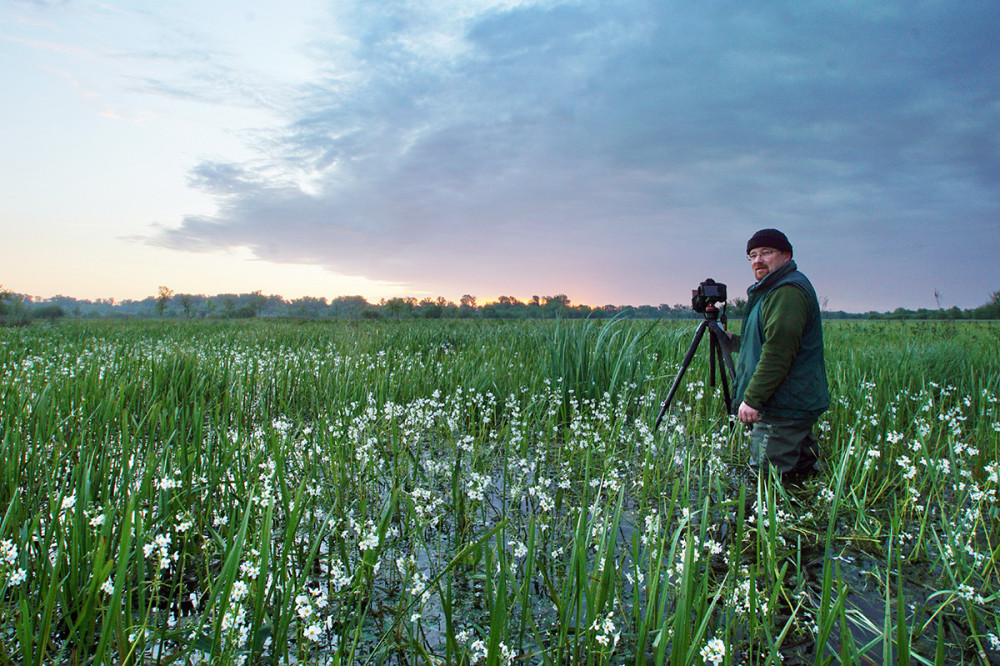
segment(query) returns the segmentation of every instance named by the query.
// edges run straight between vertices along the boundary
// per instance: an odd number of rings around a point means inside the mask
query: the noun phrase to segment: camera
[[[715,282],[713,279],[709,278],[700,283],[697,289],[692,290],[692,308],[695,312],[704,313],[707,307],[712,306],[720,302],[725,303],[727,299],[727,293],[725,284]]]

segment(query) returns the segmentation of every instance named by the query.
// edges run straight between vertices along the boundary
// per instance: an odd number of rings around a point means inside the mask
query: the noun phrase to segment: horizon
[[[281,294],[264,292],[260,290],[245,292],[220,292],[212,294],[203,293],[171,292],[170,302],[180,297],[187,296],[209,300],[227,296],[245,297],[259,295],[269,300],[279,298],[283,303],[290,304],[303,299],[317,299],[329,306],[339,299],[362,298],[367,305],[380,307],[395,299],[411,301],[420,306],[430,301],[434,304],[440,299],[445,299],[443,305],[459,307],[462,299],[448,299],[442,296],[420,298],[402,295],[384,297],[374,300],[359,294],[339,294],[335,296],[326,296],[313,294],[296,297],[287,297]],[[689,309],[689,301],[650,303],[610,303],[596,304],[576,301],[570,295],[561,292],[553,294],[543,295],[537,294],[527,298],[521,298],[508,294],[501,294],[493,298],[469,294],[475,301],[474,309],[500,304],[499,298],[514,298],[517,305],[532,305],[536,297],[542,306],[550,300],[565,296],[568,308],[587,308],[592,310],[610,307],[624,309],[629,308],[664,307]],[[7,292],[14,293],[27,299],[30,304],[50,303],[60,298],[78,302],[117,307],[128,304],[136,304],[158,299],[156,293],[137,298],[116,299],[112,297],[91,299],[59,294],[47,297],[13,292],[0,285],[0,293]],[[889,314],[897,310],[945,312],[957,308],[962,311],[969,311],[990,304],[991,298],[970,308],[946,307],[942,306],[913,308],[898,306],[883,309],[851,310],[827,307],[820,298],[822,312],[861,315],[870,313]],[[740,295],[727,299],[727,305],[732,305],[737,298],[744,298]]]

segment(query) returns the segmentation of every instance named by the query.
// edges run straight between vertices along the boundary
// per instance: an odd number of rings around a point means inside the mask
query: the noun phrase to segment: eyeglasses
[[[773,255],[779,251],[772,249],[761,250],[759,253],[748,253],[747,260],[751,262],[759,258],[766,259]]]

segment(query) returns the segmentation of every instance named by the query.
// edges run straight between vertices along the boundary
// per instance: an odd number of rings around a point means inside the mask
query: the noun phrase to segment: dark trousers
[[[818,444],[812,430],[817,419],[788,419],[773,417],[764,417],[755,424],[751,436],[751,466],[757,468],[760,474],[766,475],[771,467],[780,474],[799,474],[813,472],[818,461],[819,451]]]

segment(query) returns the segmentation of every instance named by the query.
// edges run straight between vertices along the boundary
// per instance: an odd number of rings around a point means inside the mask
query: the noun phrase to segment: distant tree
[[[460,298],[459,316],[465,318],[475,316],[477,300],[475,295],[465,294]]]
[[[30,319],[24,307],[24,296],[7,291],[0,286],[0,326],[23,326],[30,323]]]
[[[444,313],[444,306],[433,302],[426,305],[421,306],[420,311],[421,315],[425,318],[432,319],[441,319]]]
[[[190,294],[183,294],[179,297],[181,302],[182,308],[186,317],[190,319],[193,315],[193,300]]]
[[[356,318],[361,317],[364,312],[370,309],[370,304],[363,296],[356,295],[354,296],[340,296],[333,299],[330,303],[329,307],[332,316],[339,318]]]
[[[973,310],[969,313],[970,317],[978,319],[1000,319],[1000,291],[994,291],[985,304]]]
[[[644,319],[657,319],[660,315],[660,310],[652,305],[641,305],[633,308],[633,317]]]
[[[262,294],[261,290],[257,290],[250,295],[249,301],[245,306],[252,317],[258,316],[268,302],[268,298]],[[325,305],[325,298],[322,300]]]
[[[727,315],[735,317],[742,317],[745,315],[747,300],[741,297],[737,297],[728,302]]]
[[[31,312],[31,314],[34,318],[41,319],[45,319],[53,323],[58,318],[63,317],[65,313],[62,307],[54,302],[34,308]]]
[[[565,294],[559,294],[554,296],[548,296],[544,297],[542,306],[545,312],[545,317],[560,317],[565,315],[570,305],[570,300]]]
[[[398,319],[409,315],[412,311],[415,305],[415,299],[411,298],[405,298],[397,297],[388,300],[385,305],[386,311],[392,316]]]
[[[166,306],[173,296],[174,292],[167,287],[161,285],[158,289],[158,294],[156,298],[156,310],[158,315],[162,317]]]

